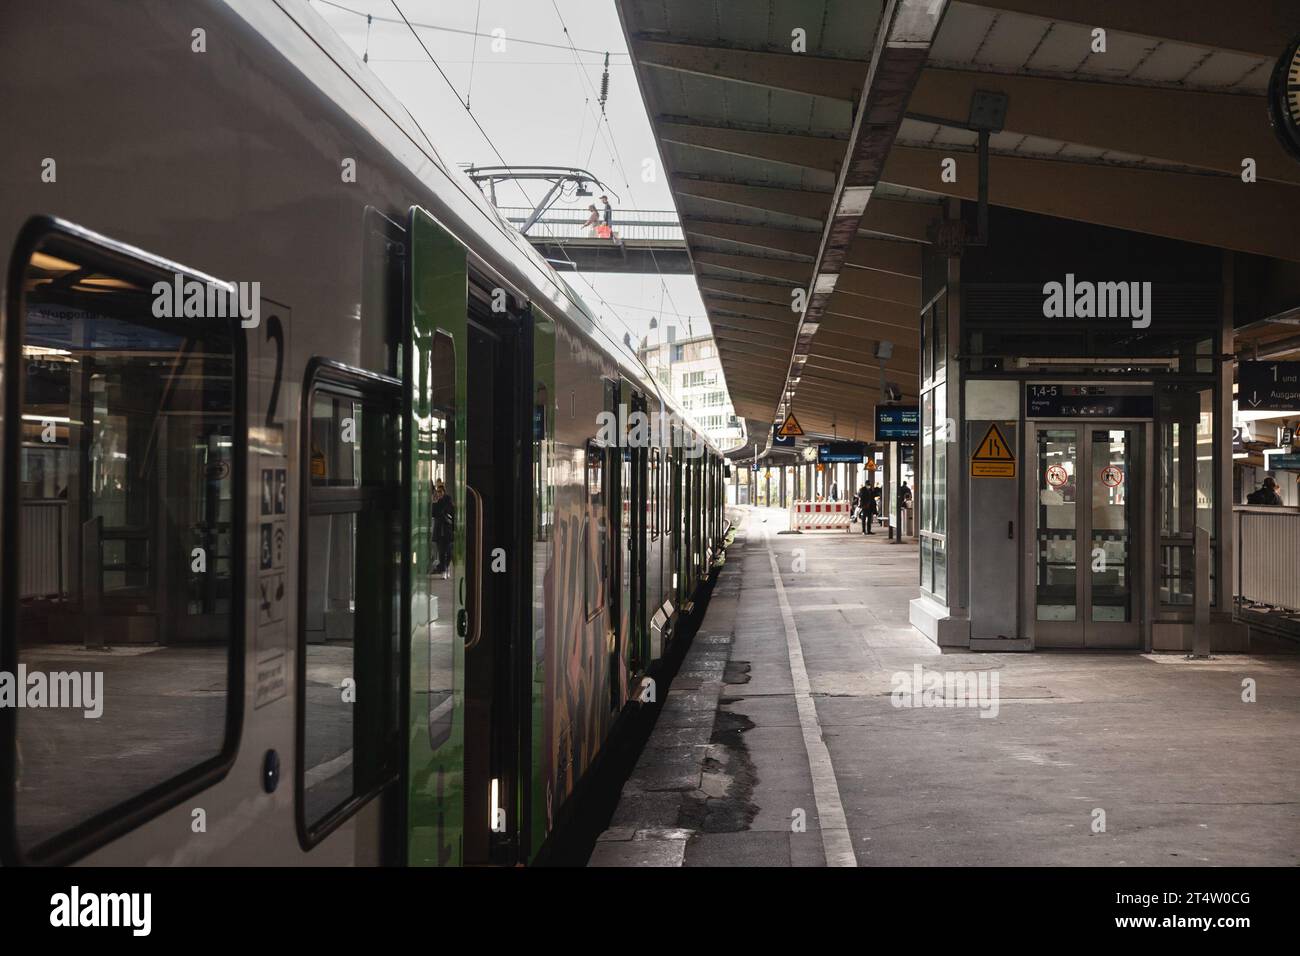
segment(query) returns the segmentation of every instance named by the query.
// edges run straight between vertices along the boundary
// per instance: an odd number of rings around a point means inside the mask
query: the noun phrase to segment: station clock
[[[1285,148],[1296,160],[1300,162],[1300,37],[1295,37],[1279,58],[1271,79],[1268,98],[1270,117],[1276,133]]]

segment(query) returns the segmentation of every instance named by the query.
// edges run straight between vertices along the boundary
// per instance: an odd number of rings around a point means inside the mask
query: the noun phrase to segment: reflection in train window
[[[312,459],[303,554],[303,659],[300,676],[303,752],[301,756],[301,823],[308,832],[355,809],[396,774],[397,741],[400,568],[401,543],[400,422],[395,398],[371,394],[332,382],[318,385],[311,393],[308,433]]]
[[[125,803],[204,765],[215,765],[226,740],[229,679],[235,624],[232,608],[238,478],[235,462],[235,323],[223,319],[154,318],[154,282],[172,285],[173,273],[91,243],[50,232],[31,255],[22,281],[21,370],[18,413],[6,409],[16,441],[4,452],[17,455],[16,560],[8,563],[16,605],[5,609],[6,640],[14,640],[17,664],[26,674],[25,707],[16,710],[15,811],[18,843],[23,852],[40,857],[50,841],[80,825],[120,821]]]
[[[649,507],[651,534],[651,539],[657,539],[660,535],[660,516],[659,511],[661,494],[660,493],[660,451],[658,447],[652,447],[650,451],[650,472],[648,485],[650,498]]]
[[[586,448],[586,480],[589,505],[588,518],[583,522],[582,545],[584,568],[584,607],[587,620],[591,619],[604,608],[607,552],[607,521],[604,471],[605,447],[589,441]]]
[[[456,636],[455,576],[454,555],[457,515],[456,498],[454,422],[456,415],[456,373],[454,340],[444,332],[434,335],[431,353],[431,446],[429,454],[429,473],[419,479],[431,482],[430,527],[431,550],[429,584],[429,620],[428,721],[431,748],[436,749],[451,738],[454,705],[454,656]]]

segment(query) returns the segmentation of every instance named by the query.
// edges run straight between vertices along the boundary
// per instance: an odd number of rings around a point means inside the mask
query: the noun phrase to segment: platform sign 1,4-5
[[[1239,410],[1264,411],[1300,411],[1300,362],[1241,361],[1237,365],[1237,400]]]

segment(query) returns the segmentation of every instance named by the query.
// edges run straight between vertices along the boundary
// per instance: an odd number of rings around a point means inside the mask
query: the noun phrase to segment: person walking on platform
[[[858,514],[862,524],[864,534],[869,535],[873,534],[871,527],[877,513],[877,505],[873,487],[869,483],[864,483],[857,496],[858,508]]]
[[[1248,495],[1247,504],[1254,505],[1281,506],[1283,502],[1277,490],[1277,483],[1272,476],[1266,476],[1260,489]]]

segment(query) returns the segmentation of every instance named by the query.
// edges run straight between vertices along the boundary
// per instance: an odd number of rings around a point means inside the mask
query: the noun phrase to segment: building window
[[[233,756],[232,709],[244,705],[237,693],[243,609],[234,575],[241,562],[243,474],[236,410],[238,320],[219,317],[156,318],[157,287],[171,291],[183,270],[105,239],[34,227],[25,272],[10,290],[7,358],[21,360],[22,375],[11,364],[18,408],[5,408],[5,448],[18,479],[6,520],[14,530],[14,560],[6,561],[7,589],[18,599],[3,609],[4,654],[28,673],[27,701],[34,674],[45,677],[48,705],[12,710],[16,754],[11,801],[17,849],[24,857],[38,860],[82,852],[93,840],[140,823],[161,804],[136,799],[171,785],[180,799]]]

